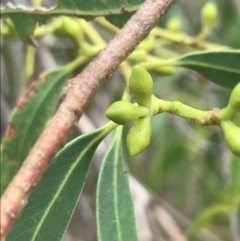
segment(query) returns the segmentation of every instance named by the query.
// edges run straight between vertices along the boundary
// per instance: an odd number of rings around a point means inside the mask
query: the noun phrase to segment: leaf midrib
[[[117,172],[119,171],[117,171],[119,163],[119,143],[118,145],[119,140],[117,134],[116,137],[116,147],[115,149],[114,160],[117,160],[114,163],[114,181],[113,185],[114,183],[113,189],[114,187],[114,202],[117,204],[114,207],[116,219],[116,223],[118,235],[120,241],[122,241],[122,237],[121,233],[120,222],[118,214],[119,213],[118,206],[118,202],[117,183],[117,176],[118,178]]]
[[[56,200],[58,197],[58,195],[62,190],[65,185],[69,179],[69,177],[75,168],[79,163],[86,153],[87,151],[91,149],[93,145],[97,143],[102,140],[107,133],[106,129],[105,131],[104,129],[99,136],[93,139],[88,145],[81,153],[79,157],[77,159],[71,166],[65,177],[61,183],[61,184],[57,190],[57,191],[44,213],[44,214],[41,219],[35,230],[31,239],[33,241],[34,241],[39,232],[39,231],[41,228],[43,223],[47,217]]]
[[[204,64],[203,62],[189,61],[181,62],[181,60],[174,63],[175,66],[180,66],[193,65],[199,67],[203,67],[216,70],[224,71],[236,74],[240,74],[240,70],[238,71],[237,69],[227,68],[220,65],[208,64]]]

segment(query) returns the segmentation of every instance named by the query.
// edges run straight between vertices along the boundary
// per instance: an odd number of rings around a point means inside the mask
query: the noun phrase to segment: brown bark
[[[163,16],[176,0],[146,0],[144,3],[126,24],[119,33],[97,57],[78,75],[68,82],[68,89],[64,100],[53,118],[29,154],[23,165],[6,190],[1,199],[1,239],[5,238],[28,199],[28,197],[46,169],[50,161],[55,154],[64,144],[74,124],[80,117],[90,100],[104,82],[110,78],[118,66],[149,33],[152,28],[156,25],[158,20]]]

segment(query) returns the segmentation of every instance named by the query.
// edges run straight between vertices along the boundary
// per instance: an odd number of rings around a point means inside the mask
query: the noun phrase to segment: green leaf
[[[27,7],[25,9],[18,7],[13,7],[8,6],[1,10],[1,15],[4,17],[10,17],[13,21],[21,38],[25,40],[30,36],[37,22],[40,24],[48,23],[47,22],[51,18],[65,15],[66,16],[70,16],[79,17],[87,19],[96,17],[100,16],[126,14],[136,11],[139,7],[144,1],[142,0],[104,0],[93,0],[89,1],[81,0],[59,0],[58,5],[54,8],[50,9]],[[126,20],[117,20],[121,22]]]
[[[137,237],[135,220],[133,204],[130,191],[129,186],[126,168],[124,166],[121,147],[121,132],[122,130],[120,126],[117,132],[117,134],[111,146],[105,156],[100,171],[98,184],[97,191],[97,223],[98,237],[99,241],[109,241],[110,236],[112,241],[126,241],[124,240],[138,241]]]
[[[207,78],[211,81],[215,83],[224,87],[230,88],[234,88],[234,86],[240,82],[240,50],[219,50],[215,51],[205,51],[193,52],[189,54],[184,55],[175,60],[173,65],[188,68],[196,71]]]
[[[110,121],[109,123],[93,132],[81,136],[68,143],[55,157],[53,161],[36,188],[32,194],[28,203],[20,215],[6,241],[41,241],[45,240],[54,241],[60,241],[67,226],[80,195],[91,163],[92,157],[98,145],[109,132],[117,125]]]
[[[122,28],[125,24],[131,17],[135,12],[135,11],[133,12],[127,12],[123,14],[119,14],[109,15],[105,17],[107,21],[108,20],[111,23],[119,28]]]
[[[103,15],[116,14],[133,11],[137,9],[143,1],[144,0],[130,0],[132,1],[126,0],[93,0],[89,1],[81,0],[60,0],[56,9],[57,10],[62,9],[60,10],[64,10],[66,9],[74,11],[75,14],[78,14],[84,16],[84,15],[95,16]]]
[[[3,192],[6,187],[24,161],[28,154],[49,120],[54,110],[59,99],[62,88],[67,78],[67,72],[66,68],[60,68],[44,74],[32,84],[20,101],[19,101],[10,118],[9,123],[5,137],[1,147],[1,165],[2,169],[1,174],[1,191]]]

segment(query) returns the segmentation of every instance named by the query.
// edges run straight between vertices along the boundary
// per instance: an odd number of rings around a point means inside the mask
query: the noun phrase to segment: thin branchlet
[[[152,28],[156,25],[158,21],[168,10],[176,0],[146,0],[139,9],[126,24],[119,33],[97,57],[78,75],[74,78],[68,81],[68,87],[65,98],[53,118],[36,143],[22,166],[6,190],[1,199],[1,240],[6,237],[16,219],[19,215],[23,207],[27,202],[29,196],[32,191],[48,166],[49,162],[56,153],[64,144],[71,130],[75,123],[80,117],[89,102],[102,84],[111,77],[118,66],[150,32]]]

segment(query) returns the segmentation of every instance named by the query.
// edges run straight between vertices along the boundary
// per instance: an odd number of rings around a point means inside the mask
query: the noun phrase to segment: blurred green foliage
[[[132,175],[136,177],[152,194],[163,199],[178,210],[185,216],[192,220],[192,226],[188,227],[189,240],[194,241],[199,239],[196,234],[201,227],[205,227],[218,236],[219,240],[232,241],[239,233],[233,233],[233,227],[240,224],[240,162],[239,157],[233,156],[229,151],[225,143],[220,129],[216,127],[202,127],[181,118],[164,113],[153,118],[152,125],[152,135],[150,144],[144,152],[133,158],[129,156],[126,147],[126,134],[131,126],[126,126],[123,134],[124,157]],[[39,47],[34,55],[33,70],[30,76],[26,76],[24,59],[28,53],[27,49],[28,43],[23,43],[15,36],[3,36],[1,44],[1,137],[4,133],[9,115],[15,104],[17,99],[35,78],[46,69],[52,69],[57,65],[67,63],[78,55],[79,48],[70,36],[60,36],[54,33],[38,40]],[[196,108],[204,110],[208,110],[215,107],[222,108],[226,106],[230,95],[230,91],[212,83],[193,71],[176,69],[174,75],[167,76],[155,70],[150,71],[155,83],[153,89],[155,95],[165,100],[177,100]],[[236,48],[240,48],[240,32],[239,28],[240,14],[238,1],[215,0],[218,10],[218,19],[206,41],[212,43]],[[99,127],[108,120],[104,115],[106,108],[115,101],[120,99],[124,89],[124,78],[117,72],[111,81],[104,85],[92,100],[86,111],[93,124]],[[175,16],[181,20],[181,29],[187,36],[197,36],[201,29],[200,11],[205,1],[193,1],[183,0],[176,3],[169,12],[160,22],[158,26],[165,28],[169,19]],[[177,56],[197,49],[197,47],[172,42],[163,38],[157,38],[156,45],[148,52],[164,59]],[[95,21],[93,25],[106,42],[116,34]],[[91,39],[84,31],[84,39],[89,44],[93,44]],[[233,117],[233,121],[239,126],[240,118],[239,114]],[[77,74],[84,65],[80,65],[77,70],[72,71],[73,75]],[[79,135],[78,131],[74,130],[73,136]],[[234,222],[230,215],[237,216]],[[136,63],[132,61],[128,64],[132,66]],[[92,56],[87,60],[91,61]]]

